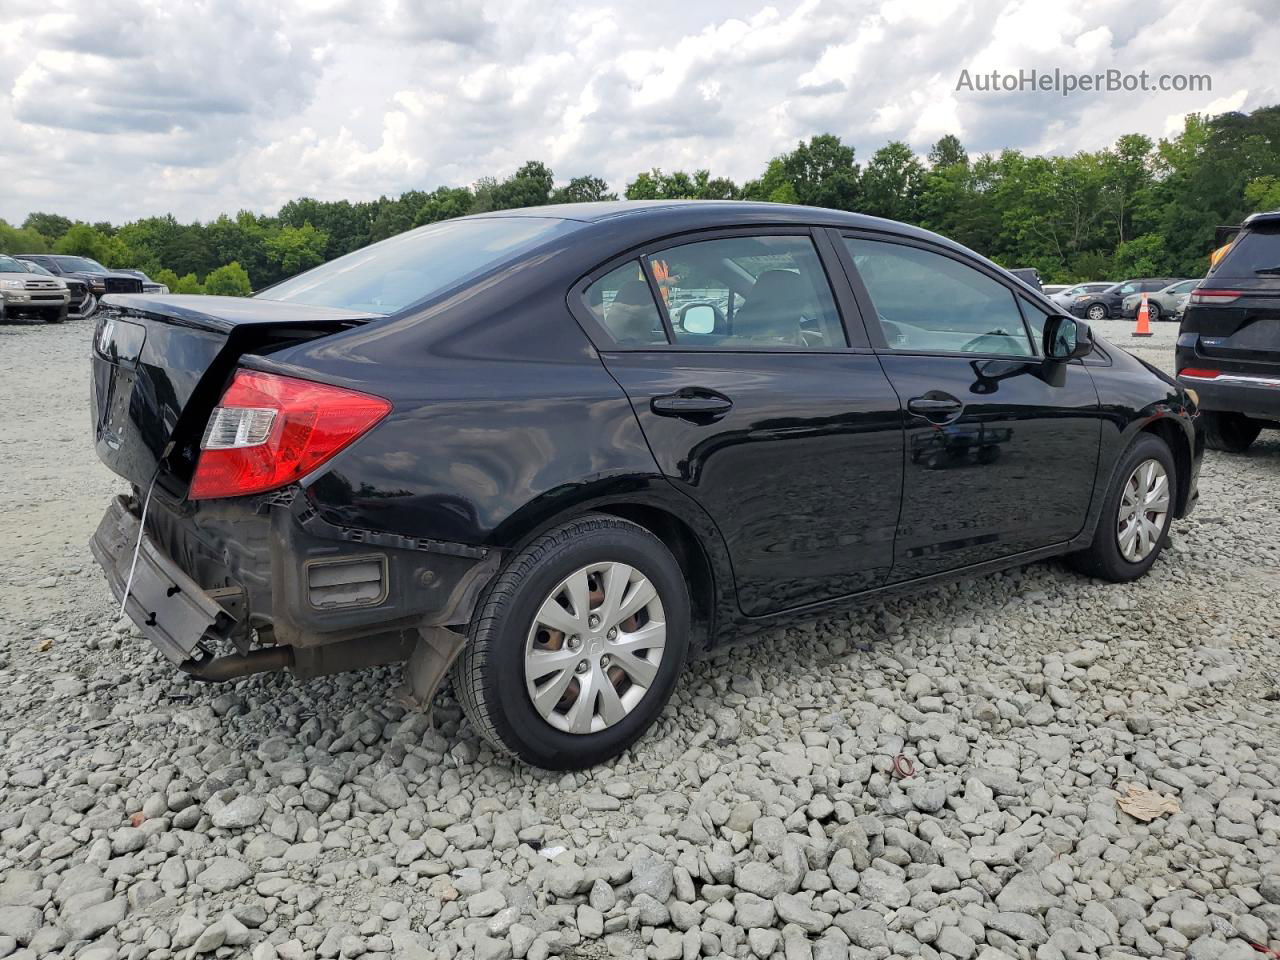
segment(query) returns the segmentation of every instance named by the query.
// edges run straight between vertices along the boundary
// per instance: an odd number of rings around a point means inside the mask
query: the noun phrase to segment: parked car
[[[56,279],[67,287],[69,295],[68,312],[67,319],[80,319],[89,315],[96,306],[97,300],[90,292],[87,282],[70,276],[59,277],[39,265],[26,260],[18,259],[17,262],[29,273],[44,277]]]
[[[429,698],[448,669],[471,724],[499,747],[544,768],[583,768],[619,754],[656,720],[691,651],[862,600],[1063,554],[1088,574],[1119,582],[1141,577],[1157,559],[1172,521],[1194,507],[1201,454],[1190,397],[1171,377],[1106,343],[992,262],[934,233],[857,214],[784,205],[713,202],[573,204],[478,215],[410,230],[245,298],[139,295],[104,299],[92,350],[92,409],[97,456],[134,486],[109,506],[92,544],[116,597],[149,640],[186,673],[212,681],[285,667],[305,677],[409,658],[406,673],[418,698]]]
[[[61,323],[67,318],[69,294],[66,284],[56,278],[42,278],[31,275],[18,260],[6,255],[0,255],[0,323],[12,318],[25,317],[44,320],[49,323]]]
[[[1063,291],[1069,288],[1069,284],[1041,284],[1041,291],[1045,296],[1050,297]]]
[[[1093,294],[1101,293],[1115,284],[1111,281],[1079,283],[1057,293],[1049,295],[1050,300],[1064,312],[1069,312],[1072,304],[1077,297]]]
[[[1039,274],[1036,268],[1029,267],[1025,268],[1013,268],[1009,272],[1014,276],[1037,291],[1042,291]]]
[[[1182,318],[1176,350],[1178,380],[1198,395],[1208,446],[1221,450],[1241,453],[1253,443],[1262,429],[1280,429],[1280,211],[1254,214],[1245,220],[1235,242],[1191,293]]]
[[[1199,282],[1199,279],[1177,280],[1158,291],[1148,293],[1149,319],[1153,322],[1159,320],[1176,321],[1181,313],[1187,297]],[[1135,318],[1141,305],[1142,293],[1131,293],[1123,299],[1121,309],[1122,317]]]
[[[42,266],[57,277],[79,279],[86,283],[93,300],[82,305],[81,315],[92,315],[101,297],[108,293],[142,293],[142,281],[128,274],[110,271],[92,258],[68,255],[42,254],[15,254],[17,258]]]
[[[150,278],[141,270],[130,268],[118,268],[116,272],[135,277],[141,280],[143,284],[143,292],[149,294],[168,294],[170,291],[167,285],[154,281]]]
[[[1135,293],[1159,291],[1168,285],[1177,282],[1178,278],[1141,278],[1117,283],[1101,292],[1077,296],[1069,306],[1070,314],[1096,322],[1104,319],[1120,317],[1124,298]],[[1159,317],[1152,316],[1153,321]]]

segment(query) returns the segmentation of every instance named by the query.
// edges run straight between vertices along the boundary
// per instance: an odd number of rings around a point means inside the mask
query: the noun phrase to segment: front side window
[[[1012,291],[983,273],[955,259],[920,248],[895,243],[848,237],[843,239],[873,302],[886,342],[891,349],[918,352],[972,353],[1030,357],[1035,353]]]
[[[728,237],[685,244],[654,253],[647,258],[669,314],[677,344],[727,349],[756,348],[796,350],[841,348],[848,345],[829,284],[812,240],[806,235]]]
[[[633,260],[611,271],[587,287],[585,294],[586,305],[594,318],[616,343],[627,346],[663,345],[668,343],[659,311],[639,261]]]

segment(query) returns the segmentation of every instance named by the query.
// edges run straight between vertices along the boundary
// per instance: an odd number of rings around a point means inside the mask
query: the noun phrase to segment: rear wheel
[[[1258,436],[1262,428],[1261,423],[1238,413],[1206,411],[1201,414],[1204,427],[1206,444],[1210,449],[1238,453],[1246,451]]]
[[[664,544],[642,527],[618,518],[590,514],[545,532],[511,559],[491,588],[470,629],[468,640],[454,668],[454,688],[472,725],[495,746],[533,765],[551,769],[578,769],[618,756],[650,727],[671,695],[688,650],[689,598],[681,568]]]
[[[1141,433],[1134,441],[1121,459],[1115,474],[1116,478],[1104,501],[1093,543],[1086,550],[1068,557],[1068,561],[1082,573],[1115,582],[1127,582],[1144,575],[1154,563],[1164,546],[1173,514],[1176,479],[1174,460],[1167,444],[1151,433]]]

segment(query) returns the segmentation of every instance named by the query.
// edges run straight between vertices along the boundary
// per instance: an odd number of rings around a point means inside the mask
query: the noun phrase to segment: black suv
[[[1280,210],[1249,216],[1231,247],[1191,295],[1184,313],[1177,342],[1176,361],[1179,381],[1199,395],[1208,446],[1237,453],[1248,448],[1263,428],[1280,428]]]
[[[1120,282],[1099,293],[1082,295],[1076,298],[1069,306],[1070,313],[1094,322],[1113,317],[1121,317],[1123,301],[1128,296],[1144,292],[1153,293],[1161,290],[1181,278],[1167,277],[1165,278],[1140,278]]]

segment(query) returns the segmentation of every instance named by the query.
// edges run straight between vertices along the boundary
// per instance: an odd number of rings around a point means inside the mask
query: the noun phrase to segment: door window
[[[1034,356],[1034,350],[1012,291],[983,273],[951,257],[903,244],[846,237],[844,241],[871,298],[887,344],[891,349],[916,352],[969,353],[1021,356]]]
[[[590,285],[585,292],[585,301],[593,317],[616,343],[629,346],[664,345],[668,343],[661,317],[649,285],[638,260],[633,260],[613,270]]]
[[[715,348],[828,349],[848,346],[827,278],[810,237],[787,235],[783,236],[743,236],[701,241],[670,248],[647,258],[669,314],[676,343],[683,345]]]

